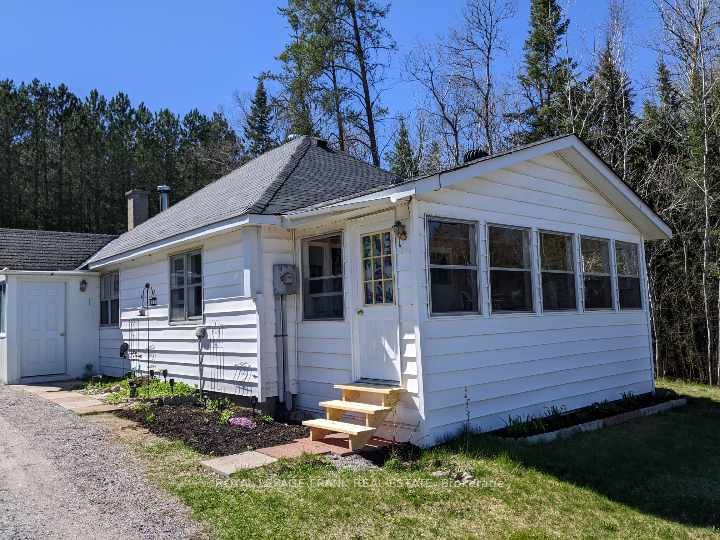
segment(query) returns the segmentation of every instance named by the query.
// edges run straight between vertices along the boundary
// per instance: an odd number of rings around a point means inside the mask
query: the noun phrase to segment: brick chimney
[[[136,227],[149,218],[149,194],[147,191],[140,189],[133,189],[125,194],[128,202],[128,231],[132,231]]]

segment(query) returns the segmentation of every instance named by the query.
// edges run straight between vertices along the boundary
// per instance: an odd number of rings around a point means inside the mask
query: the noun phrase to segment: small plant
[[[220,413],[219,422],[219,423],[224,425],[229,423],[229,420],[233,417],[233,413],[231,410],[227,409]]]
[[[224,398],[212,399],[208,399],[206,402],[206,409],[211,412],[216,412],[220,413],[226,410],[231,408],[233,404],[231,400],[223,397]]]
[[[270,424],[274,422],[274,418],[270,415],[264,415],[263,417],[262,415],[262,420],[266,423]]]

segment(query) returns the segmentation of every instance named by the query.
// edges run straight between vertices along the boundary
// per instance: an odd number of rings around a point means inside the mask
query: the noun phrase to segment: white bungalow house
[[[564,406],[569,410],[631,392],[638,394],[654,391],[648,292],[643,243],[672,236],[669,227],[576,136],[563,136],[488,156],[480,155],[455,168],[421,178],[402,180],[328,147],[322,140],[301,136],[265,154],[147,220],[147,192],[129,192],[129,231],[100,249],[80,267],[100,276],[99,294],[94,300],[100,326],[88,324],[82,331],[98,338],[97,372],[120,376],[131,368],[165,370],[173,378],[198,385],[201,368],[205,389],[256,398],[261,402],[279,401],[310,417],[314,437],[335,431],[348,433],[357,447],[372,433],[429,446],[464,427],[468,413],[472,428],[486,430],[502,428],[509,415],[541,414],[548,405]],[[155,300],[141,311],[142,294]],[[129,355],[120,357],[121,344],[129,344]]]

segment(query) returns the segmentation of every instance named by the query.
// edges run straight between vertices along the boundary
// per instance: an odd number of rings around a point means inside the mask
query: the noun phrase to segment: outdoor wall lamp
[[[407,232],[406,227],[401,221],[396,221],[392,228],[394,233],[399,240],[404,241],[407,239]]]
[[[87,290],[88,282],[84,279],[82,279],[79,284],[79,289],[81,292],[85,292]]]

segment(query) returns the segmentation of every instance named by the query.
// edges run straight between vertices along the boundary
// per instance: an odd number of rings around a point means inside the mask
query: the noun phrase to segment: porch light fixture
[[[392,228],[395,235],[399,240],[404,241],[407,239],[407,232],[406,227],[401,221],[396,221]]]
[[[79,284],[79,289],[81,292],[85,292],[87,290],[88,282],[84,279],[82,279]]]

